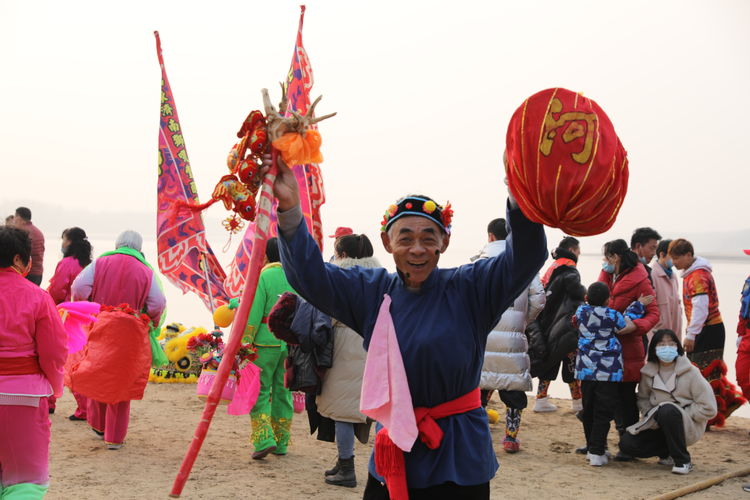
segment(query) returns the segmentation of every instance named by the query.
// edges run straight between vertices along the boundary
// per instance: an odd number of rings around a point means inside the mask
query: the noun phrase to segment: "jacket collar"
[[[689,360],[686,355],[682,355],[677,358],[675,362],[675,374],[679,376],[690,370],[693,365]],[[653,378],[657,375],[658,371],[658,362],[648,361],[641,369],[642,374]]]

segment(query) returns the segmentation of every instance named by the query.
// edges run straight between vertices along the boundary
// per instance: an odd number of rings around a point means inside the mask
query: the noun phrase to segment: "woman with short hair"
[[[0,488],[3,498],[42,499],[49,487],[48,465],[49,461],[50,427],[47,397],[53,394],[61,396],[63,387],[63,366],[67,357],[66,334],[55,306],[48,294],[25,278],[30,267],[31,241],[26,231],[10,227],[1,227],[0,232],[0,333]]]

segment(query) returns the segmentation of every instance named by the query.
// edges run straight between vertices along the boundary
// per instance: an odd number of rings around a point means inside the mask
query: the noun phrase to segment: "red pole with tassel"
[[[219,402],[222,391],[232,366],[235,355],[239,349],[255,294],[264,260],[270,222],[270,214],[274,200],[273,187],[277,172],[277,150],[272,147],[272,166],[263,179],[256,220],[256,228],[250,262],[247,272],[245,284],[240,300],[240,304],[232,325],[229,340],[225,347],[221,361],[211,389],[208,395],[204,409],[190,445],[173,484],[169,497],[178,498],[181,494],[207,433]]]

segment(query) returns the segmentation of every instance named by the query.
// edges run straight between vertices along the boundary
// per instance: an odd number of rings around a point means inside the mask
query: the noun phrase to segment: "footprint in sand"
[[[553,441],[549,447],[550,451],[556,453],[560,453],[567,454],[572,452],[574,448],[574,445],[565,442],[557,441]]]

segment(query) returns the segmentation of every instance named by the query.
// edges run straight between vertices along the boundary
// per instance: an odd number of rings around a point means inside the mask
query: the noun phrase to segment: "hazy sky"
[[[319,111],[339,113],[321,126],[325,161],[322,165],[328,201],[322,212],[327,235],[340,224],[376,237],[383,210],[402,193],[421,192],[452,203],[455,211],[454,238],[445,262],[458,265],[482,246],[487,221],[502,214],[505,200],[501,159],[509,117],[527,96],[547,87],[564,86],[594,99],[605,109],[630,156],[629,193],[615,227],[597,242],[628,235],[635,226],[650,225],[665,232],[744,229],[749,172],[747,125],[750,114],[750,2],[739,1],[411,2],[308,1],[304,37],[315,75],[314,95],[324,94]],[[0,206],[49,202],[106,213],[155,211],[156,163],[160,77],[152,31],[161,32],[164,54],[201,200],[206,200],[225,169],[225,157],[247,112],[261,107],[260,88],[275,89],[288,70],[297,26],[299,1],[199,2],[29,2],[0,0]],[[216,251],[227,241],[221,229],[211,227],[209,235]],[[208,212],[211,217],[224,217],[218,204]]]

